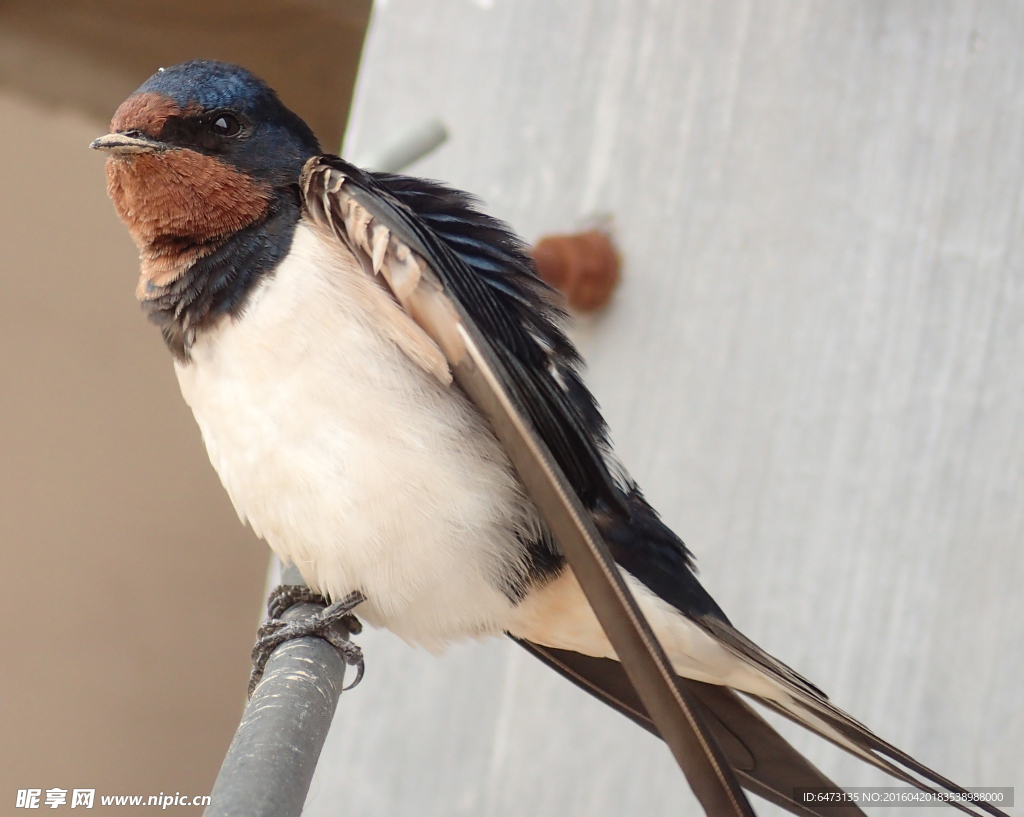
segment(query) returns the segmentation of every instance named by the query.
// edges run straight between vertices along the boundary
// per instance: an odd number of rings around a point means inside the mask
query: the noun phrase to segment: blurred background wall
[[[0,681],[0,814],[12,813],[17,788],[96,788],[105,793],[208,792],[242,709],[247,670],[246,643],[254,633],[266,559],[263,548],[240,524],[207,462],[198,430],[181,398],[163,343],[132,301],[138,263],[136,250],[106,199],[103,160],[87,147],[98,131],[96,123],[0,95],[0,287],[0,533],[3,551],[5,619]]]
[[[1024,786],[1024,548],[1024,429],[1024,209],[1024,11],[1016,3],[770,0],[549,2],[545,0],[387,0],[374,6],[345,152],[358,157],[416,121],[440,115],[453,135],[448,145],[411,170],[474,191],[529,239],[610,212],[625,259],[624,282],[610,309],[575,328],[623,461],[698,558],[703,580],[736,624],[881,734],[964,785]],[[283,13],[220,4],[65,2],[0,6],[0,281],[0,511],[8,619],[0,682],[0,804],[12,803],[16,788],[94,786],[110,793],[208,792],[240,710],[267,553],[236,521],[176,388],[167,354],[133,302],[136,254],[104,196],[101,158],[84,149],[110,111],[157,66],[200,55],[239,60],[265,75],[333,147],[343,130],[346,97],[360,40],[322,34],[362,20],[330,0],[280,3]],[[379,632],[363,633],[368,669],[363,685],[344,697],[305,814],[698,815],[697,806],[662,745],[501,641],[459,646],[436,659]],[[842,786],[883,782],[837,751],[789,729],[795,743]],[[328,101],[305,102],[310,87]]]

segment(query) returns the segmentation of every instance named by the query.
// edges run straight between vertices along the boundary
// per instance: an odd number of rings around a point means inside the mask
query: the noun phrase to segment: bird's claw
[[[350,612],[366,598],[357,590],[308,618],[292,621],[283,620],[282,616],[290,607],[300,603],[326,604],[324,597],[303,585],[281,585],[274,588],[268,599],[268,619],[260,626],[252,653],[253,669],[249,680],[248,694],[250,698],[263,675],[267,663],[274,650],[284,642],[301,637],[318,637],[328,642],[338,650],[346,664],[356,667],[356,678],[346,689],[351,689],[359,683],[364,674],[364,661],[361,649],[349,640],[349,635],[361,633],[362,623]]]

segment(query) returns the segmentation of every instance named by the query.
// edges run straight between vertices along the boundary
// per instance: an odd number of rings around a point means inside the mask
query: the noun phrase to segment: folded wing
[[[639,514],[640,524],[657,525],[656,515],[614,475],[603,419],[577,373],[578,356],[559,326],[547,289],[532,273],[521,244],[497,222],[472,210],[471,200],[455,191],[409,178],[367,174],[335,157],[311,159],[302,173],[304,205],[314,224],[348,248],[413,320],[396,332],[403,336],[421,331],[412,358],[442,382],[452,382],[445,362],[462,360],[467,353],[458,310],[466,308],[505,373],[500,386],[547,446],[582,504],[599,518],[611,512],[630,520]],[[829,702],[822,692],[734,629],[715,606],[701,611],[711,597],[692,596],[699,606],[682,605],[659,593],[746,666],[763,675],[777,692],[761,702],[871,764],[925,791],[966,794],[965,790],[889,744]],[[745,787],[801,815],[819,813],[793,799],[796,786],[836,788],[731,690],[679,678]],[[652,732],[654,727],[619,663],[521,642],[539,658]],[[686,550],[677,539],[662,546],[676,548],[672,581],[696,584]],[[955,800],[951,803],[969,814],[1007,815],[987,803]],[[614,552],[617,530],[614,524],[601,530]],[[861,813],[853,806],[844,806],[846,817]],[[462,211],[453,216],[451,197]]]

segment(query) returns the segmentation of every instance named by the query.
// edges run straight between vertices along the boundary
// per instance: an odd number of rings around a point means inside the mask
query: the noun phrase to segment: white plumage
[[[212,461],[240,517],[283,558],[296,564],[311,587],[338,598],[359,587],[368,597],[359,614],[372,624],[389,628],[407,640],[437,651],[452,639],[496,633],[508,626],[514,606],[488,578],[499,575],[504,562],[525,557],[515,534],[533,538],[540,530],[540,519],[513,476],[509,462],[483,420],[466,399],[425,372],[396,343],[384,306],[398,307],[349,255],[300,223],[289,255],[254,293],[243,315],[200,335],[192,349],[192,362],[175,364],[183,395],[195,414]]]
[[[240,517],[284,559],[296,564],[310,586],[337,599],[358,588],[369,598],[358,611],[370,624],[388,628],[406,640],[437,652],[452,640],[510,632],[535,643],[601,657],[615,654],[570,570],[515,605],[494,583],[510,561],[525,559],[521,541],[539,535],[542,522],[513,475],[510,463],[477,410],[457,391],[430,373],[422,343],[431,344],[384,290],[342,246],[300,222],[289,255],[253,294],[243,315],[197,337],[189,362],[175,364],[181,389],[198,422],[211,459]],[[680,674],[772,697],[778,689],[627,574],[627,579]]]

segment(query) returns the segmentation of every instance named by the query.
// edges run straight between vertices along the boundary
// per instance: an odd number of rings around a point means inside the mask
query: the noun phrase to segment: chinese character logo
[[[17,794],[16,805],[17,808],[27,808],[36,809],[40,807],[40,797],[42,793],[42,789],[27,789],[25,790],[18,790]]]
[[[72,809],[79,806],[90,809],[94,806],[95,789],[74,789],[72,794],[71,807]]]

